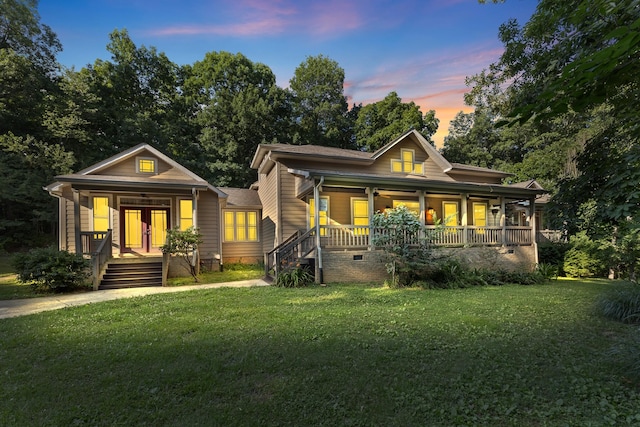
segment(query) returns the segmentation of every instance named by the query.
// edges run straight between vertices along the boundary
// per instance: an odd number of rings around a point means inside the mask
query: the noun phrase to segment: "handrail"
[[[269,275],[269,273],[273,268],[274,274],[274,280],[277,280],[278,275],[284,263],[291,263],[298,259],[306,256],[315,248],[315,244],[310,244],[312,241],[311,237],[315,237],[315,227],[301,234],[299,230],[274,249],[265,254],[265,275]]]
[[[97,250],[91,254],[92,258],[92,265],[93,287],[94,290],[98,290],[99,284],[103,273],[108,262],[112,257],[112,246],[111,242],[112,238],[112,231],[110,228],[104,235],[104,237],[98,246]]]

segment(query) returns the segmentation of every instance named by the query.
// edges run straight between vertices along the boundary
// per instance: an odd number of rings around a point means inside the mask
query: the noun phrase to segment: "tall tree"
[[[183,123],[182,116],[173,114],[175,104],[179,102],[179,67],[168,59],[164,53],[158,53],[154,47],[136,46],[129,36],[127,30],[116,30],[110,34],[110,42],[106,48],[112,55],[111,61],[98,60],[72,78],[76,83],[68,82],[67,89],[74,91],[88,85],[92,97],[98,101],[94,119],[89,124],[91,156],[83,158],[82,164],[92,163],[142,142],[150,144],[165,151]]]
[[[391,92],[382,100],[365,106],[360,109],[355,125],[356,140],[359,146],[369,151],[374,151],[386,144],[410,129],[416,129],[429,141],[433,144],[431,137],[437,130],[439,121],[435,117],[435,112],[431,109],[424,116],[415,102],[403,103],[401,99],[396,92]]]
[[[345,148],[351,148],[352,138],[344,131],[350,127],[347,102],[344,93],[344,83],[345,75],[344,71],[337,62],[323,55],[310,56],[297,67],[290,82],[290,88],[293,94],[293,113],[298,125],[292,142],[299,144],[310,144],[330,146]]]
[[[247,186],[255,181],[256,177],[255,171],[249,169],[248,164],[256,149],[258,144],[288,140],[291,113],[289,96],[284,90],[276,86],[274,73],[264,64],[254,63],[241,54],[233,54],[226,52],[209,52],[202,61],[196,62],[188,71],[189,76],[185,86],[185,93],[199,108],[195,120],[199,129],[197,154],[193,159],[192,169],[215,185],[226,186]]]

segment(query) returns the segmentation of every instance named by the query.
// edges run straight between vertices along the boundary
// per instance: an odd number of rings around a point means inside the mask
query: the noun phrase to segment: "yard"
[[[640,425],[640,394],[637,381],[627,374],[628,343],[637,342],[638,328],[602,319],[593,310],[593,302],[604,289],[622,285],[610,282],[561,280],[550,285],[487,287],[452,290],[397,290],[359,285],[341,285],[298,289],[258,288],[202,290],[101,303],[0,321],[0,425],[329,425],[439,426],[448,425],[532,426],[587,425]]]

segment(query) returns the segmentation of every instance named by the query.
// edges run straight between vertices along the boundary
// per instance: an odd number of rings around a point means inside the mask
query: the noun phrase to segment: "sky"
[[[456,113],[473,109],[464,105],[463,94],[469,90],[464,78],[477,74],[499,58],[503,50],[498,34],[500,25],[513,18],[524,25],[536,8],[537,0],[509,0],[501,4],[479,4],[477,0],[84,0],[40,0],[38,10],[42,23],[49,25],[58,36],[64,48],[57,60],[64,66],[78,70],[98,59],[111,60],[106,48],[111,31],[126,29],[136,46],[154,47],[178,65],[191,64],[204,59],[206,52],[219,51],[241,53],[252,61],[265,64],[275,73],[278,86],[288,87],[296,68],[310,56],[324,55],[337,62],[345,71],[344,92],[350,104],[367,104],[381,100],[393,90],[406,102],[415,101],[423,113],[434,109],[440,122],[434,141],[440,146]]]

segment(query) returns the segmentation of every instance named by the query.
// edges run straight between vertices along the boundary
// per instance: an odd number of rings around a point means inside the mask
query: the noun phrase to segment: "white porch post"
[[[467,215],[468,193],[461,193],[461,223],[463,227],[462,243],[466,245],[468,241],[468,222]]]
[[[425,192],[424,190],[420,190],[419,195],[419,204],[420,214],[419,219],[422,226],[425,226],[426,222],[425,215],[426,208],[425,207]]]
[[[76,255],[77,254],[83,255],[82,239],[81,232],[81,221],[80,214],[81,216],[80,201],[80,194],[78,189],[72,189],[73,193],[74,213],[75,251]]]
[[[501,196],[500,201],[500,225],[502,228],[502,245],[505,246],[506,244],[506,207],[505,198]]]
[[[316,253],[317,263],[317,273],[316,278],[321,285],[323,282],[323,275],[322,254],[321,243],[319,214],[320,210],[320,189],[324,181],[324,177],[322,176],[318,184],[314,186],[314,208],[316,243]]]
[[[539,265],[539,260],[536,235],[537,234],[536,229],[535,206],[535,197],[532,197],[529,201],[529,219],[530,217],[529,223],[531,228],[531,232],[532,244],[534,249],[535,265]]]
[[[372,250],[373,246],[372,242],[373,234],[373,219],[375,211],[374,209],[375,207],[374,189],[371,187],[367,187],[368,202],[369,232],[368,237],[369,235],[368,244],[368,250]]]
[[[198,191],[194,188],[192,188],[192,210],[193,226],[197,228],[198,226],[198,218],[197,214],[198,210],[197,208],[198,196]]]

